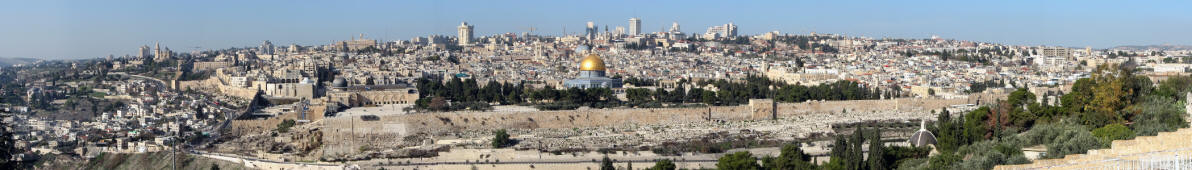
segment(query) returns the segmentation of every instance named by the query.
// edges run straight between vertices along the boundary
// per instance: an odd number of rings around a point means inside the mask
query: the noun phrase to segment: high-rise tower
[[[669,31],[669,32],[674,33],[680,32],[680,27],[678,23],[677,22],[673,22],[672,26]]]
[[[585,30],[585,36],[590,40],[595,39],[595,37],[597,33],[597,28],[594,22],[590,21],[588,21],[587,24],[587,26]]]
[[[473,30],[474,26],[472,25],[468,25],[466,22],[462,22],[460,26],[458,28],[458,42],[460,46],[468,45],[472,43],[473,35]]]
[[[629,35],[631,36],[635,36],[641,34],[641,21],[639,18],[633,17],[635,18],[630,18],[629,21],[630,26],[629,27]]]
[[[735,37],[738,35],[737,26],[731,22],[726,25],[725,26],[725,35],[728,37]]]
[[[146,59],[150,58],[151,54],[152,54],[149,46],[145,45],[142,45],[138,50],[138,57],[142,59]]]
[[[259,50],[262,54],[269,55],[275,54],[274,53],[274,46],[270,41],[266,40],[260,45]]]

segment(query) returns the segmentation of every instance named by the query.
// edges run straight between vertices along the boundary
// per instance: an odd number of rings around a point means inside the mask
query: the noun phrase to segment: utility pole
[[[771,114],[771,119],[773,120],[777,120],[778,110],[778,106],[777,102],[776,93],[777,88],[772,84],[774,82],[771,82],[770,89],[770,96],[772,113]]]

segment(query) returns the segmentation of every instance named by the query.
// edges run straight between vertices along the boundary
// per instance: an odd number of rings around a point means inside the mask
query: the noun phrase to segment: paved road
[[[429,162],[423,162],[403,164],[404,163],[390,164],[377,164],[380,166],[423,166],[446,165],[491,165],[496,164],[500,165],[505,164],[571,164],[594,163],[600,163],[600,161],[582,160],[575,160],[573,161],[512,161],[490,162],[469,162],[451,161]],[[717,162],[718,160],[713,159],[707,160],[688,159],[684,160],[671,160],[676,163],[702,163]],[[617,163],[633,162],[638,163],[653,163],[657,160],[616,160]]]
[[[293,169],[297,168],[302,169],[343,169],[350,166],[337,164],[313,163],[285,162],[261,159],[247,157],[231,154],[209,153],[201,151],[192,150],[188,150],[189,154],[201,156],[209,158],[234,162],[241,163],[250,168],[269,169]]]
[[[108,74],[114,74],[128,76],[138,78],[151,80],[157,82],[159,86],[159,90],[164,90],[169,88],[166,88],[167,83],[165,81],[152,77],[137,75],[133,74],[129,74],[122,72],[112,72]]]

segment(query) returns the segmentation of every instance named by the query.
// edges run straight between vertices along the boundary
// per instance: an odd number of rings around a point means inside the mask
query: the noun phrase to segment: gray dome
[[[911,137],[908,142],[913,146],[917,147],[921,147],[929,145],[933,145],[936,144],[936,139],[930,131],[922,130],[914,133]]]
[[[332,87],[337,88],[345,88],[347,87],[347,83],[345,79],[341,77],[337,77],[333,80],[332,85]]]
[[[936,137],[929,131],[925,129],[925,121],[921,120],[921,128],[917,131],[908,139],[908,143],[912,146],[917,147],[923,147],[929,145],[933,145],[937,143]]]

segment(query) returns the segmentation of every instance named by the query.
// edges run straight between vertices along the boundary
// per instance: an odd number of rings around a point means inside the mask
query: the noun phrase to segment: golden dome
[[[605,65],[602,59],[597,55],[594,54],[590,54],[581,60],[580,69],[582,71],[605,71],[606,69]]]

